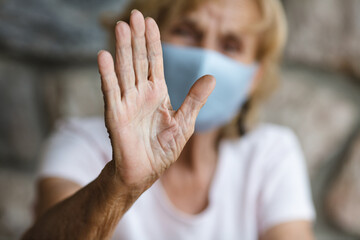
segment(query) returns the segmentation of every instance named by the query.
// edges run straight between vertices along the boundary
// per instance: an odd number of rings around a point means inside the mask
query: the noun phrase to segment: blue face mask
[[[195,124],[195,131],[200,132],[211,130],[224,125],[230,121],[237,114],[247,98],[251,85],[253,79],[257,70],[257,64],[245,65],[215,51],[191,47],[182,47],[164,43],[163,44],[164,70],[168,91],[173,108],[176,110],[181,106],[188,92],[197,79],[207,74],[213,75],[216,79],[216,86],[206,103],[200,111]]]

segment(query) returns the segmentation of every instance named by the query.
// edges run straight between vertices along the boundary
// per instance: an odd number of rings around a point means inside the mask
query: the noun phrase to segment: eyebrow
[[[178,22],[178,24],[184,24],[195,29],[196,30],[200,30],[200,28],[196,22],[189,18],[185,18]]]

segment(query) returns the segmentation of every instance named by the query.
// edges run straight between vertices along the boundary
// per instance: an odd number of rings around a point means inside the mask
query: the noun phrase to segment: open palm
[[[105,104],[105,123],[110,135],[113,152],[113,159],[115,163],[117,176],[127,185],[137,185],[146,184],[155,180],[178,158],[183,148],[193,132],[196,118],[199,111],[204,104],[215,86],[214,77],[206,76],[198,80],[191,89],[180,109],[176,111],[172,109],[164,77],[162,50],[158,26],[152,18],[145,19],[139,11],[135,10],[131,13],[130,26],[121,20],[115,27],[116,43],[116,51],[115,66],[111,53],[101,50],[98,55],[98,64],[102,82],[102,88]]]

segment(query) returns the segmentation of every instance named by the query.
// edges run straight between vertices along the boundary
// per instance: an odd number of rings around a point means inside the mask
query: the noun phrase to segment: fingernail
[[[98,56],[102,50],[99,50],[97,54]]]
[[[120,23],[122,21],[118,21],[117,20],[116,25]]]
[[[131,12],[132,15],[136,10],[137,12],[137,9],[133,9]]]

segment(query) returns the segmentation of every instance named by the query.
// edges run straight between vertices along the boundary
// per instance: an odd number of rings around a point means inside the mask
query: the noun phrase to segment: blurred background
[[[32,207],[34,199],[35,174],[39,161],[39,149],[55,124],[56,119],[63,117],[79,117],[101,115],[103,111],[103,105],[96,62],[96,54],[99,49],[107,48],[107,36],[100,24],[99,17],[119,11],[124,7],[125,0],[0,0],[0,239],[17,239],[32,221]],[[315,228],[317,240],[360,239],[360,13],[360,0],[283,0],[289,24],[290,33],[282,73],[282,83],[279,89],[263,108],[261,121],[277,123],[291,127],[297,134],[300,139],[307,161],[317,213]]]

